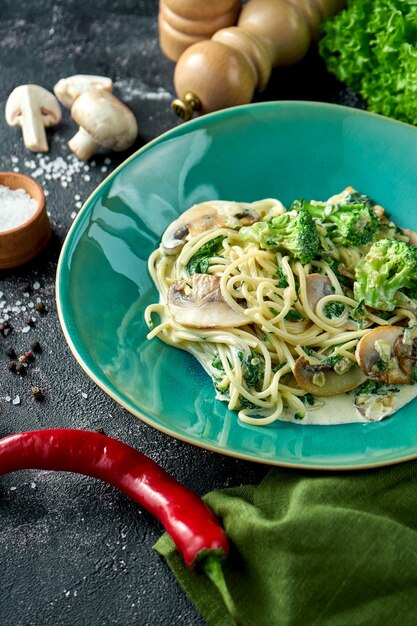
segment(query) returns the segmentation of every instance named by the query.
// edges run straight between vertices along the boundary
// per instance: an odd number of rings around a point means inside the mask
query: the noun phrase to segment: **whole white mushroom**
[[[54,92],[57,97],[66,108],[71,108],[75,100],[84,92],[93,87],[105,90],[111,93],[113,88],[113,83],[111,78],[98,75],[77,74],[69,77],[60,79],[54,87]]]
[[[67,144],[80,160],[87,160],[91,157],[102,147],[116,151],[122,151],[128,149],[134,142],[138,133],[136,118],[130,109],[112,94],[102,89],[91,88],[76,99],[71,109],[71,116],[79,126],[79,130]]]

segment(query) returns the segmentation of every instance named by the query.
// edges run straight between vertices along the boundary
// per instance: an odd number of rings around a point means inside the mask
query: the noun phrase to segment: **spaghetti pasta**
[[[377,326],[412,325],[416,324],[416,311],[403,306],[387,314],[364,306],[354,295],[354,271],[373,243],[356,245],[340,244],[326,220],[315,220],[319,243],[315,255],[307,261],[285,241],[255,240],[262,228],[269,229],[284,217],[292,220],[297,212],[292,209],[288,213],[279,200],[267,199],[251,203],[213,201],[196,205],[187,211],[166,230],[160,246],[149,257],[149,271],[160,295],[160,301],[147,307],[144,317],[150,330],[148,339],[157,337],[167,344],[189,352],[198,360],[213,381],[217,397],[238,413],[239,419],[249,424],[266,425],[279,419],[305,423],[306,414],[323,405],[324,398],[348,392],[367,380],[354,355],[360,340]],[[348,189],[324,203],[311,203],[313,207],[335,207],[355,190]]]

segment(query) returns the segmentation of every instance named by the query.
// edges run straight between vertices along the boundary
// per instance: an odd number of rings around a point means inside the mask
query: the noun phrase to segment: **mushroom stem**
[[[34,152],[48,152],[49,148],[48,146],[44,124],[40,110],[33,110],[28,106],[21,121],[21,127],[22,135],[25,147]]]
[[[87,160],[93,156],[98,150],[100,146],[81,126],[77,133],[72,137],[68,143],[69,148],[73,151],[80,160]]]

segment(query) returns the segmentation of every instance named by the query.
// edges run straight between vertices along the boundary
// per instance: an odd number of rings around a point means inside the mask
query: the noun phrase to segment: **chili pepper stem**
[[[216,587],[221,595],[226,606],[236,626],[240,626],[236,607],[229,591],[227,587],[222,568],[221,560],[216,555],[206,555],[199,563],[200,567]]]

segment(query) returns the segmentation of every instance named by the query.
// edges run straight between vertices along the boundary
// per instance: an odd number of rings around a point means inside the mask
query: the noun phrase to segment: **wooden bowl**
[[[19,266],[33,259],[45,246],[49,240],[51,233],[51,229],[46,209],[45,195],[41,186],[31,177],[19,173],[9,172],[0,172],[0,185],[15,189],[21,188],[37,202],[37,210],[31,218],[18,227],[5,231],[0,231],[0,269],[4,269]]]

